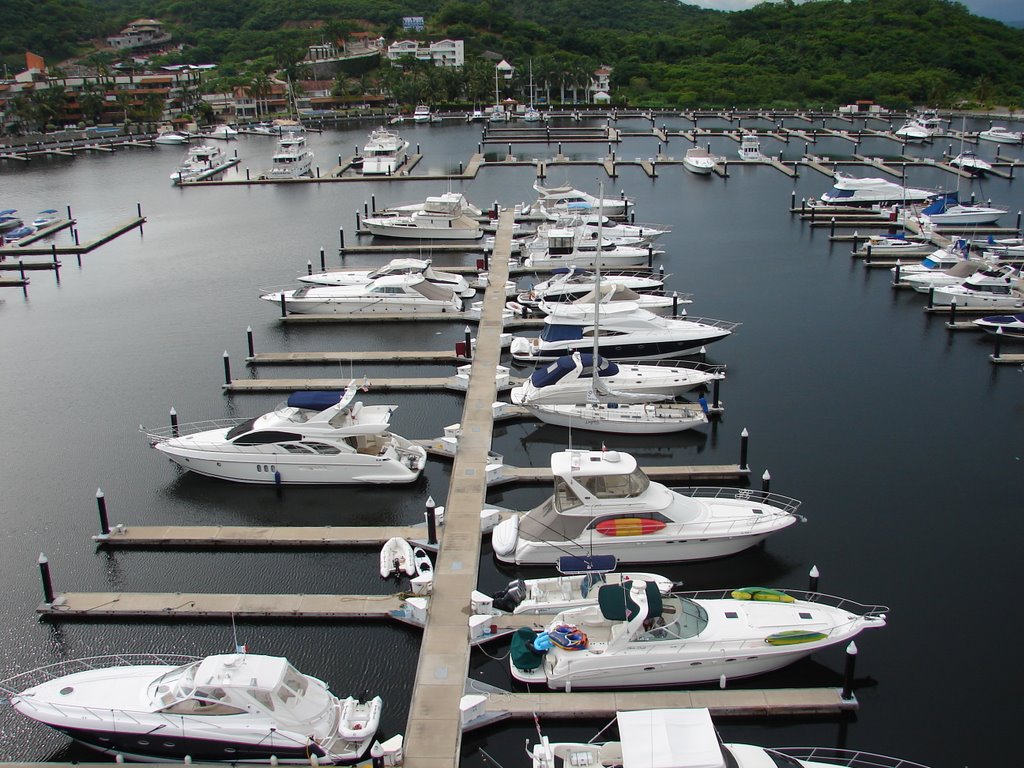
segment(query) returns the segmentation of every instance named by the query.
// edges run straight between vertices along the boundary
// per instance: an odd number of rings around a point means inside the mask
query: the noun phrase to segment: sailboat
[[[534,107],[534,88],[532,72],[532,61],[531,59],[529,71],[529,106],[523,116],[524,121],[529,122],[539,122],[542,118],[542,114]]]
[[[708,423],[705,407],[696,404],[672,402],[671,396],[618,392],[611,391],[601,379],[597,366],[592,366],[591,389],[586,393],[586,402],[562,404],[538,403],[523,396],[528,390],[518,389],[519,398],[513,397],[513,402],[526,408],[534,416],[547,424],[600,432],[622,434],[664,434],[702,427]],[[594,328],[599,326],[601,298],[601,247],[595,259],[594,286]],[[597,239],[601,243],[603,210],[599,203]],[[592,359],[597,360],[599,334],[594,332]]]
[[[489,117],[489,121],[493,123],[506,122],[508,118],[500,101],[498,83],[498,68],[495,66],[495,102]]]

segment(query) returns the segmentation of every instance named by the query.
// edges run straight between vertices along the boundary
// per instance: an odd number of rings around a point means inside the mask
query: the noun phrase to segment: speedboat
[[[46,227],[56,222],[59,217],[59,212],[54,209],[45,209],[38,213],[31,223],[32,227],[41,228]]]
[[[649,401],[677,397],[695,389],[725,378],[722,367],[701,363],[643,364],[614,362],[598,357],[597,372],[601,385],[600,389],[611,393],[610,397],[631,396],[638,399],[645,398]],[[588,352],[574,352],[573,354],[560,357],[546,366],[536,369],[524,383],[510,390],[512,401],[516,403],[565,404],[584,402],[593,387],[593,354]]]
[[[930,241],[905,237],[901,235],[870,235],[858,249],[857,254],[861,255],[884,256],[893,256],[902,257],[928,254],[935,250],[935,246]]]
[[[38,669],[3,682],[15,710],[103,753],[145,762],[213,762],[281,764],[348,764],[357,762],[369,751],[379,726],[382,704],[380,696],[364,702],[353,697],[338,699],[322,680],[300,673],[285,658],[240,652],[196,658],[147,654],[94,657]],[[11,690],[24,682],[32,684],[27,689]]]
[[[5,209],[0,212],[0,233],[4,233],[22,227],[24,224],[23,220],[13,215],[17,212],[16,209]]]
[[[536,202],[523,212],[534,212],[557,218],[573,211],[579,211],[581,206],[585,206],[594,211],[602,210],[604,216],[612,218],[622,218],[626,216],[633,201],[625,197],[600,199],[590,194],[567,185],[547,188],[536,182],[533,187],[539,196]]]
[[[662,317],[640,308],[633,302],[618,302],[611,305],[576,304],[550,305],[540,337],[512,337],[511,348],[513,359],[522,362],[550,361],[576,351],[591,351],[596,326],[599,355],[612,360],[665,359],[696,352],[703,346],[727,337],[740,324],[703,318],[679,319]]]
[[[210,138],[224,140],[231,140],[237,138],[238,131],[229,125],[225,124],[221,124],[213,127],[211,130],[204,134],[205,137]]]
[[[1010,315],[993,315],[974,320],[972,324],[988,333],[1014,339],[1024,339],[1024,312]]]
[[[466,214],[462,207],[463,196],[459,193],[446,193],[438,196],[427,197],[421,209],[406,214],[381,212],[381,214],[363,218],[362,224],[374,236],[415,239],[469,240],[482,238],[483,231],[478,220]]]
[[[541,633],[525,627],[514,635],[509,659],[512,678],[523,683],[545,684],[552,690],[692,685],[753,676],[778,670],[823,649],[848,643],[864,630],[885,627],[887,607],[862,605],[849,600],[816,593],[792,592],[755,587],[732,590],[675,593],[664,597],[655,585],[639,581],[599,587],[598,605],[568,609],[556,615]]]
[[[491,110],[488,117],[488,121],[491,123],[501,123],[508,122],[510,118],[506,113],[501,105],[495,105]]]
[[[975,153],[965,149],[949,161],[950,165],[976,175],[980,175],[992,170],[992,165],[978,157]]]
[[[701,174],[705,175],[709,174],[714,170],[715,166],[725,162],[725,158],[713,155],[707,150],[697,146],[688,148],[683,158],[683,164],[686,169],[696,174]]]
[[[443,312],[461,313],[463,306],[462,300],[450,287],[429,282],[423,274],[394,274],[377,278],[367,283],[336,286],[323,286],[305,285],[297,289],[272,292],[259,296],[263,300],[284,305],[291,313],[306,314],[324,313],[335,314],[382,314],[401,313],[405,314]]]
[[[151,445],[184,469],[230,481],[261,484],[394,484],[415,482],[424,468],[426,457],[424,448],[387,430],[396,405],[364,406],[361,401],[354,401],[358,388],[352,383],[344,392],[296,392],[274,411],[252,419],[231,419],[168,427],[147,432]]]
[[[413,121],[417,123],[428,123],[431,119],[431,111],[428,105],[421,104],[416,106],[413,115]]]
[[[906,274],[901,274],[901,282],[911,287],[917,292],[928,293],[933,288],[950,285],[957,285],[977,272],[990,267],[986,263],[976,260],[970,260],[961,257],[953,264],[943,268],[934,267],[926,270],[920,270]]]
[[[864,751],[821,747],[763,747],[722,741],[706,708],[617,711],[616,718],[620,741],[575,743],[553,743],[544,735],[529,753],[533,768],[623,768],[777,768],[881,768],[926,768],[918,763]]]
[[[525,245],[530,246],[542,247],[552,231],[574,230],[583,241],[590,240],[596,242],[599,236],[607,243],[629,246],[646,246],[661,235],[669,231],[666,227],[643,224],[638,225],[611,221],[606,217],[600,218],[588,208],[581,210],[574,210],[565,216],[541,225],[537,228],[534,237],[526,240]]]
[[[919,262],[891,268],[894,278],[898,272],[901,283],[905,283],[909,277],[941,273],[954,267],[967,259],[965,247],[961,249],[954,244],[947,249],[936,249]]]
[[[841,172],[836,172],[834,186],[821,195],[820,202],[831,205],[863,205],[867,206],[891,203],[901,204],[922,202],[934,196],[934,191],[908,187],[876,177],[857,178]]]
[[[555,614],[565,609],[597,604],[599,587],[606,585],[620,585],[626,582],[641,581],[655,584],[663,595],[667,595],[676,585],[672,580],[656,574],[637,572],[611,572],[591,571],[584,573],[563,574],[553,577],[526,579],[513,579],[506,588],[487,597],[478,592],[473,595],[474,613],[480,613],[475,607],[481,602],[501,613],[521,615]]]
[[[429,282],[450,288],[460,296],[467,299],[477,292],[462,275],[434,270],[429,259],[401,258],[392,260],[386,264],[373,270],[338,270],[298,276],[298,280],[307,283],[326,286],[357,285],[366,284],[384,276],[414,274],[421,275]]]
[[[921,210],[919,215],[922,222],[937,225],[947,226],[991,224],[1007,212],[1006,208],[970,204],[966,205],[959,203],[957,191],[936,196]]]
[[[261,178],[276,180],[297,178],[311,174],[314,155],[307,145],[305,136],[299,131],[286,131],[281,134],[277,149],[273,155],[271,168]]]
[[[390,175],[396,171],[401,162],[399,156],[410,144],[398,134],[383,127],[372,131],[367,142],[364,146],[362,154],[363,159],[362,168],[363,175]]]
[[[759,140],[756,134],[752,133],[748,133],[742,135],[740,147],[738,151],[739,157],[742,161],[762,161],[767,158],[761,153]]]
[[[898,129],[893,133],[896,137],[907,143],[915,143],[931,141],[933,137],[941,128],[942,120],[935,116],[923,115],[908,120]]]
[[[583,268],[557,268],[552,277],[534,285],[532,289],[520,293],[516,299],[521,305],[533,308],[543,301],[560,302],[571,301],[581,298],[591,292],[597,283],[594,273]],[[658,291],[664,287],[664,279],[647,273],[611,273],[603,272],[603,278],[613,281],[639,293]]]
[[[7,230],[2,233],[2,236],[5,241],[14,241],[22,239],[36,233],[37,229],[34,225],[23,225]]]
[[[1024,261],[1024,237],[996,238],[990,235],[985,240],[971,240],[971,246],[980,250],[986,260],[994,262],[1019,261]]]
[[[980,270],[971,275],[959,284],[939,286],[930,294],[933,306],[949,306],[955,301],[957,308],[989,308],[994,310],[1015,309],[1024,307],[1024,295],[1021,284],[1020,273],[1006,268],[987,270]]]
[[[553,453],[550,459],[555,488],[552,497],[528,512],[516,513],[501,521],[492,531],[492,546],[497,559],[505,563],[551,565],[563,554],[614,555],[620,563],[675,562],[710,559],[734,554],[757,544],[801,519],[797,512],[801,502],[784,496],[746,489],[728,488],[699,488],[671,489],[650,480],[630,454],[614,451],[565,450]]]
[[[180,183],[204,179],[222,171],[234,164],[223,149],[218,146],[207,144],[191,146],[176,170],[170,174],[171,180]]]
[[[981,131],[978,135],[978,139],[997,143],[1012,144],[1021,144],[1024,139],[1024,132],[1016,131],[1012,131],[1002,126],[993,125],[989,130]]]
[[[189,135],[172,129],[160,131],[153,140],[155,144],[172,145],[179,145],[188,144],[190,139]]]

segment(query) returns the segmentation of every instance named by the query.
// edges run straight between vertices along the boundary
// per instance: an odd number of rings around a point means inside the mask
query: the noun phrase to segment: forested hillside
[[[111,0],[8,0],[8,21],[0,35],[0,54],[13,69],[26,48],[53,60],[89,50],[88,39],[112,33],[134,18],[145,16],[161,19],[187,48],[175,56],[178,61],[219,63],[227,75],[283,66],[311,43],[365,29],[391,40],[408,35],[400,29],[403,15],[424,15],[428,25],[421,38],[457,37],[466,41],[467,57],[494,50],[523,70],[531,60],[538,83],[550,93],[602,63],[614,66],[613,95],[634,105],[687,108],[697,106],[795,106],[844,103],[868,98],[896,108],[921,103],[944,106],[965,102],[1017,106],[1024,103],[1024,31],[970,14],[962,4],[941,0],[822,0],[800,4],[766,4],[738,13],[711,12],[668,0],[301,0]]]

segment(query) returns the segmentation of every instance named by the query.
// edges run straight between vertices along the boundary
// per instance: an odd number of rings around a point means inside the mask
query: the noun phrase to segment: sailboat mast
[[[601,295],[601,272],[603,225],[603,181],[599,185],[597,241],[597,250],[595,256],[594,315],[592,361],[592,383],[589,397],[594,401],[598,401],[598,382],[599,326]]]

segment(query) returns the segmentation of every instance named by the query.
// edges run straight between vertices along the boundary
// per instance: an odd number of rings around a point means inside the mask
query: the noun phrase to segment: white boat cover
[[[724,758],[708,709],[661,709],[618,712],[617,719],[623,758],[623,768],[724,768]]]

